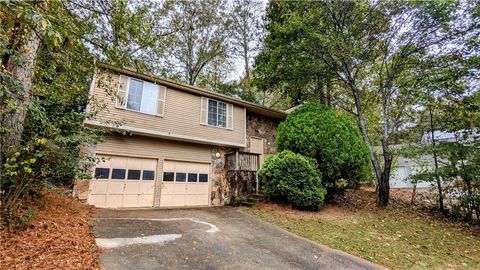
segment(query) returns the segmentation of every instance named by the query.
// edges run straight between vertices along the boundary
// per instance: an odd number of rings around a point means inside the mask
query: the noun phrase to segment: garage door
[[[155,185],[157,161],[156,159],[137,158],[116,156],[102,156],[96,155],[103,160],[95,168],[95,179],[91,181],[89,190],[88,203],[100,207],[153,207]]]
[[[209,178],[210,164],[204,163],[199,163],[165,160],[163,168],[163,182],[161,188],[160,206],[205,206],[209,205],[208,201],[209,185]]]

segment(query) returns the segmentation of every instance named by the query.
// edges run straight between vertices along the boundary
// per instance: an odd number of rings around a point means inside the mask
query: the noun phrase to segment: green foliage
[[[433,107],[430,121],[433,129],[451,132],[455,133],[455,141],[438,142],[434,145],[430,144],[415,147],[411,154],[415,158],[425,159],[426,155],[432,155],[436,152],[438,163],[438,168],[428,168],[417,173],[412,177],[412,181],[423,181],[434,182],[443,194],[442,198],[447,204],[447,209],[452,214],[460,219],[469,220],[475,219],[480,223],[480,134],[478,133],[480,125],[480,92],[475,92],[471,95],[464,96],[459,98],[455,91],[445,91],[453,88],[445,86],[442,90],[430,97],[429,104]],[[433,80],[433,86],[437,85],[438,81]],[[430,164],[434,161],[429,158]]]
[[[325,106],[313,103],[308,103],[301,106],[291,113],[284,122],[279,125],[276,136],[276,146],[279,151],[288,150],[316,159],[321,173],[324,184],[330,192],[330,190],[341,189],[358,186],[363,177],[367,174],[369,155],[367,147],[350,121],[345,117],[338,115],[332,110]]]
[[[24,229],[27,225],[33,218],[35,214],[36,210],[33,208],[28,208],[24,211],[21,213],[19,213],[10,208],[3,212],[4,215],[6,215],[2,218],[9,221],[9,228],[15,231],[16,230],[20,230]]]
[[[101,138],[102,131],[84,127],[83,122],[90,114],[85,111],[88,100],[89,83],[93,75],[91,66],[93,61],[88,52],[83,46],[77,46],[70,48],[63,48],[62,52],[55,52],[53,48],[45,47],[40,51],[36,69],[37,80],[33,88],[29,109],[29,114],[25,121],[24,137],[34,139],[42,142],[42,153],[38,160],[41,166],[37,168],[40,173],[38,177],[55,184],[70,185],[72,181],[82,170],[79,163],[81,156],[80,145],[95,143]]]
[[[85,22],[74,16],[66,10],[62,2],[54,1],[46,3],[21,2],[0,3],[0,15],[2,15],[2,29],[0,33],[0,53],[2,60],[0,97],[1,95],[0,119],[8,119],[22,110],[26,112],[24,118],[18,118],[16,125],[22,127],[19,136],[20,145],[15,145],[10,149],[2,149],[1,188],[1,203],[2,219],[11,225],[23,221],[24,213],[29,213],[29,209],[23,209],[23,200],[34,195],[38,191],[46,186],[59,185],[70,185],[75,177],[82,173],[80,145],[98,142],[104,132],[84,127],[83,122],[90,114],[85,111],[88,100],[89,85],[93,74],[93,58],[80,37],[89,29]],[[10,70],[24,67],[24,60],[29,55],[24,53],[27,48],[24,40],[28,35],[15,35],[15,30],[31,33],[31,27],[36,27],[33,35],[41,40],[41,45],[34,55],[35,63],[31,77],[15,77]],[[10,129],[1,129],[2,139],[13,134]],[[24,89],[21,82],[26,79],[31,81],[31,89]],[[21,95],[28,91],[27,98]]]
[[[323,204],[326,193],[326,191],[322,185],[316,162],[312,159],[303,156],[289,151],[284,151],[267,158],[259,173],[259,177],[261,181],[262,191],[266,194],[276,198],[285,200],[294,206],[300,209],[311,210],[318,210]]]
[[[250,63],[253,54],[257,53],[261,46],[260,42],[261,42],[264,31],[262,20],[263,7],[261,1],[251,0],[234,0],[232,3],[232,8],[231,17],[232,23],[231,27],[232,31],[232,48],[234,54],[242,58],[245,70],[244,79],[248,80],[251,79],[250,68]]]
[[[197,80],[215,60],[220,60],[226,57],[228,46],[227,40],[230,33],[230,20],[227,11],[227,2],[224,0],[214,0],[202,1],[197,0],[193,1],[175,1],[167,2],[169,13],[169,28],[176,29],[177,33],[173,35],[171,45],[166,49],[165,62],[171,62],[170,66],[166,69],[170,76],[180,77],[185,82],[192,85],[197,85]]]
[[[234,97],[239,98],[243,100],[255,103],[259,103],[261,98],[258,94],[258,92],[255,87],[251,85],[249,80],[245,80],[241,81],[234,81],[227,83],[220,83],[216,85],[211,89],[216,92]]]
[[[479,135],[477,134],[476,142],[472,143],[466,143],[464,139],[453,142],[441,143],[438,147],[439,157],[444,160],[437,173],[444,184],[443,187],[451,208],[451,212],[459,218],[469,221],[476,218],[477,221],[480,222],[480,144],[478,140]]]
[[[268,32],[263,50],[256,59],[255,72],[255,82],[260,90],[279,93],[280,99],[294,105],[307,101],[315,100],[349,112],[355,117],[365,143],[370,147],[381,144],[382,156],[371,155],[371,161],[379,191],[378,204],[385,207],[388,203],[388,182],[391,162],[394,158],[390,144],[400,142],[400,132],[408,133],[406,126],[413,121],[418,105],[416,90],[424,86],[425,82],[415,77],[422,61],[426,58],[438,58],[444,56],[452,56],[446,61],[433,62],[432,69],[455,65],[460,67],[468,62],[477,64],[472,70],[478,74],[478,39],[480,31],[480,21],[478,15],[478,5],[464,1],[444,1],[270,1],[266,18]]]
[[[70,0],[63,4],[66,10],[72,14],[74,18],[82,22],[78,24],[77,33],[83,35],[86,46],[92,48],[91,52],[95,57],[113,65],[123,67],[133,67],[141,71],[150,71],[158,67],[159,59],[171,42],[173,30],[164,24],[167,10],[157,1],[92,1]]]
[[[300,104],[307,100],[326,100],[325,91],[332,91],[331,74],[320,58],[312,57],[314,51],[311,47],[316,46],[311,42],[316,42],[311,38],[312,31],[315,26],[310,20],[313,14],[323,4],[318,1],[269,1],[266,17],[266,28],[269,33],[266,37],[264,48],[255,60],[254,83],[260,90],[281,93],[278,97],[280,102],[287,100],[288,104],[283,105],[289,107]],[[305,50],[310,51],[305,54]]]
[[[468,221],[476,220],[480,222],[480,149],[478,143],[474,143],[466,144],[464,140],[454,142],[443,142],[436,146],[435,149],[440,161],[438,169],[427,168],[416,173],[412,176],[412,182],[425,181],[437,185],[437,179],[441,180],[441,187],[444,199],[447,203],[449,212],[457,218]],[[432,146],[421,147],[418,155],[424,155],[432,152]]]

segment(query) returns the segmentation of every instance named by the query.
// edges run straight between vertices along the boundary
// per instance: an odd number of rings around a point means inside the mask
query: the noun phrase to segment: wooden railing
[[[260,164],[259,154],[244,152],[237,151],[235,152],[226,154],[226,171],[253,171],[255,172],[259,170]]]
[[[236,186],[255,186],[255,193],[258,194],[259,190],[259,186],[258,171],[260,167],[260,154],[245,152],[236,151],[236,152],[226,154],[226,165],[227,175],[230,175],[232,177],[231,182],[235,183]]]

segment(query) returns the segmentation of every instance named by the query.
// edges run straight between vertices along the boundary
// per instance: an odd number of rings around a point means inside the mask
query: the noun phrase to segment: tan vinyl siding
[[[119,75],[105,72],[98,72],[98,74],[93,92],[96,99],[106,105],[106,110],[102,112],[97,116],[97,120],[104,120],[117,122],[120,121],[126,126],[148,130],[155,132],[165,132],[173,135],[182,135],[214,142],[219,141],[226,144],[239,145],[245,145],[245,108],[237,106],[233,106],[233,130],[201,125],[201,96],[171,88],[166,88],[165,104],[163,117],[145,114],[138,112],[115,108],[115,97],[114,92],[118,89]]]
[[[114,135],[106,137],[104,141],[98,144],[95,149],[95,155],[115,155],[131,157],[150,158],[158,159],[154,204],[155,206],[159,206],[160,200],[160,190],[162,182],[163,172],[163,166],[164,160],[174,160],[198,162],[207,163],[211,163],[211,151],[210,146],[206,145],[196,144],[139,136],[131,136]]]

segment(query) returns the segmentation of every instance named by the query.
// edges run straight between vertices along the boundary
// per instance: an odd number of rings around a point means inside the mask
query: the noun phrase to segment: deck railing
[[[228,174],[233,176],[233,179],[230,180],[233,181],[238,185],[241,178],[241,182],[248,185],[253,184],[255,188],[255,193],[258,194],[259,190],[259,182],[257,173],[260,167],[260,154],[245,152],[236,151],[236,152],[226,154],[226,169]],[[251,177],[243,178],[245,177],[239,177],[239,174],[244,176],[246,172],[246,175],[251,175]]]
[[[253,171],[255,172],[259,170],[259,154],[253,153],[236,151],[236,152],[226,154],[226,167],[227,171]]]

